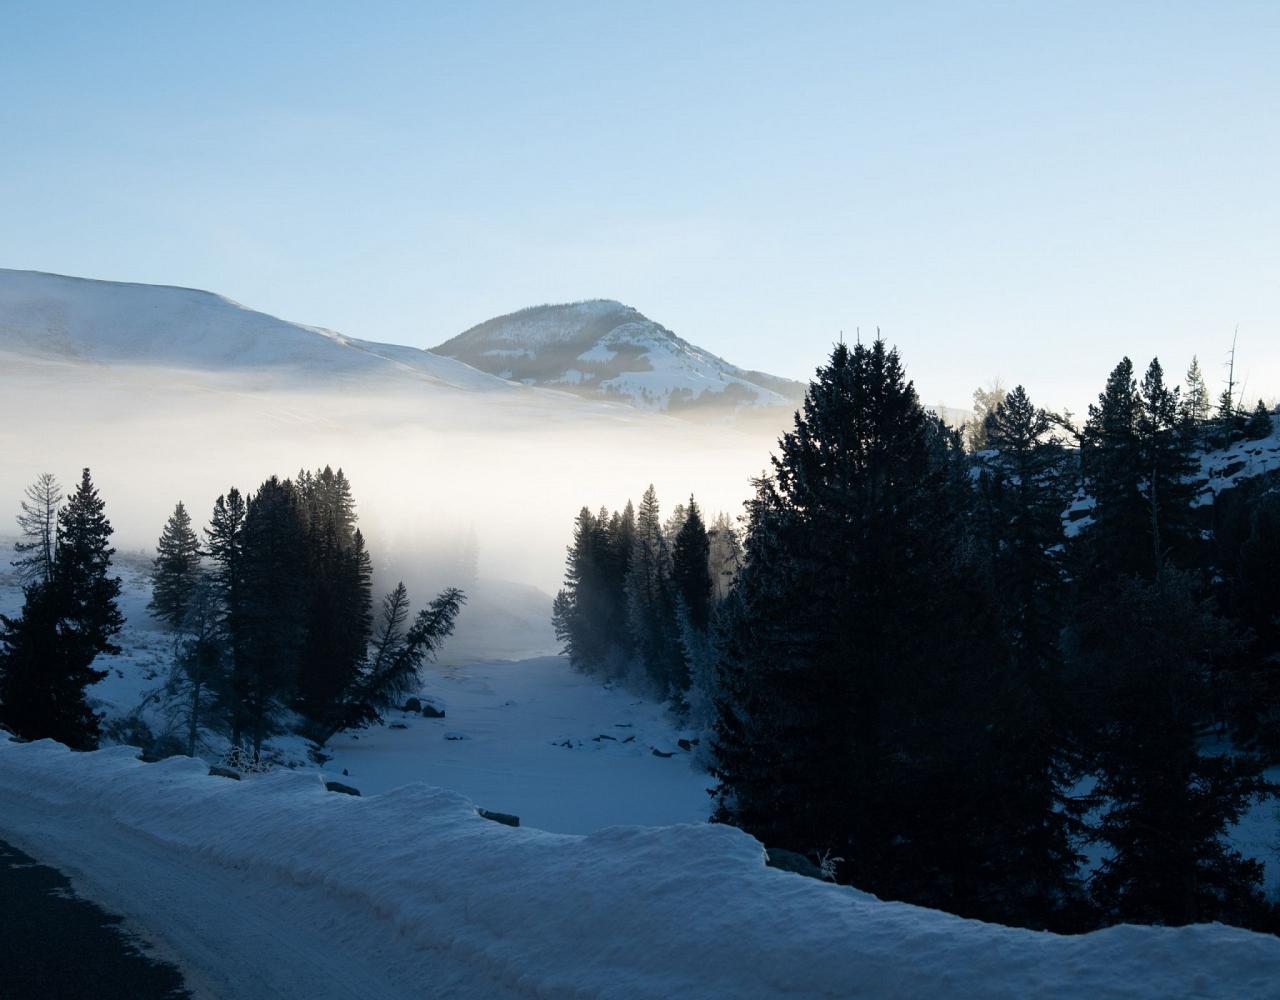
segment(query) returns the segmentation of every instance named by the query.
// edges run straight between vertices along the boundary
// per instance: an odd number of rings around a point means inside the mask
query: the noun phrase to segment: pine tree
[[[727,513],[720,512],[708,531],[710,547],[709,556],[709,569],[713,583],[713,604],[717,606],[724,601],[732,587],[743,558],[742,546],[737,530]]]
[[[122,627],[124,620],[117,603],[121,588],[121,579],[109,576],[111,558],[116,551],[108,545],[113,529],[105,514],[105,505],[94,486],[87,467],[76,490],[59,512],[53,581],[64,604],[65,618],[89,662],[99,654],[120,652],[112,640]]]
[[[157,544],[157,555],[153,563],[152,581],[153,585],[152,596],[147,608],[157,617],[176,629],[180,627],[185,619],[199,577],[201,552],[198,539],[192,528],[191,520],[183,503],[179,501],[167,522]]]
[[[215,501],[209,527],[205,529],[207,550],[214,564],[213,576],[219,608],[221,640],[229,661],[227,682],[222,689],[218,710],[224,719],[233,747],[240,747],[248,723],[244,696],[249,684],[248,674],[249,662],[246,647],[246,592],[244,572],[244,528],[246,504],[239,490],[233,487]]]
[[[1271,414],[1263,400],[1259,399],[1256,407],[1250,416],[1244,430],[1246,438],[1253,440],[1258,440],[1270,436],[1273,430],[1273,424]]]
[[[678,698],[688,686],[686,667],[679,648],[670,550],[665,539],[656,492],[651,484],[643,496],[636,515],[635,536],[626,578],[627,618],[637,657],[650,683],[663,697]]]
[[[680,529],[675,536],[672,554],[672,578],[678,597],[682,601],[692,627],[704,633],[709,628],[712,603],[713,583],[710,573],[710,541],[696,501],[691,495]]]
[[[1208,422],[1211,412],[1211,400],[1197,359],[1194,355],[1185,377],[1185,383],[1181,401],[1183,419],[1199,431]]]
[[[1138,423],[1141,457],[1145,480],[1143,492],[1147,503],[1149,525],[1146,534],[1152,545],[1153,560],[1149,566],[1171,554],[1180,565],[1190,563],[1197,536],[1190,505],[1194,495],[1194,488],[1188,480],[1192,469],[1191,450],[1194,436],[1180,416],[1181,405],[1178,391],[1166,388],[1158,359],[1153,359],[1143,380],[1140,392],[1141,406]]]
[[[402,582],[383,599],[371,649],[360,670],[337,700],[331,716],[311,730],[315,752],[338,731],[382,722],[382,712],[420,687],[422,666],[434,659],[453,630],[466,599],[461,589],[449,588],[442,592],[405,627],[409,614],[409,595]]]
[[[987,418],[1005,398],[1006,391],[998,378],[993,380],[987,388],[979,387],[973,393],[973,403],[974,415],[965,425],[965,434],[966,444],[971,452],[980,452],[989,447],[986,432]]]
[[[1250,505],[1247,534],[1239,545],[1232,577],[1232,610],[1238,621],[1252,632],[1252,643],[1232,665],[1231,673],[1218,682],[1226,689],[1234,724],[1234,734],[1239,744],[1260,746],[1273,755],[1280,751],[1280,575],[1275,570],[1280,564],[1280,492],[1269,491],[1256,498]]]
[[[609,557],[605,511],[598,517],[584,506],[576,519],[573,540],[567,554],[565,585],[557,597],[553,618],[557,638],[565,645],[562,650],[576,669],[592,673],[605,672],[609,660],[611,615],[611,600],[605,579]]]
[[[43,473],[26,489],[17,520],[22,537],[13,547],[21,557],[13,562],[23,584],[48,582],[51,577],[56,539],[58,509],[63,499],[60,485],[52,474]]]
[[[92,666],[98,655],[120,651],[112,640],[124,623],[117,604],[121,581],[109,576],[112,549],[108,543],[113,530],[87,468],[75,492],[59,513],[53,564],[48,580],[27,585],[22,615],[16,620],[0,615],[0,723],[26,739],[52,738],[80,750],[95,748],[100,734],[100,718],[87,703],[84,689],[107,676]]]
[[[306,635],[306,540],[293,484],[270,477],[247,503],[242,533],[243,606],[240,615],[240,652],[245,663],[235,695],[243,711],[244,733],[257,760],[266,738],[278,731],[280,715],[296,693],[300,655]]]
[[[1139,427],[1143,409],[1130,359],[1124,358],[1111,373],[1097,405],[1091,404],[1081,443],[1081,461],[1087,487],[1095,500],[1094,524],[1079,537],[1086,553],[1079,561],[1078,577],[1109,579],[1116,575],[1152,571],[1154,546],[1151,537],[1151,510],[1142,490],[1147,473]]]
[[[1005,656],[991,641],[999,632],[987,588],[966,586],[974,574],[965,552],[974,547],[959,528],[970,522],[969,476],[957,435],[925,414],[895,352],[878,340],[872,346],[839,346],[811,384],[793,432],[784,435],[772,476],[758,481],[749,512],[745,562],[723,608],[716,636],[721,697],[716,726],[717,819],[741,826],[772,846],[840,855],[840,876],[875,893],[980,913],[982,888],[998,861],[988,830],[990,790],[1008,783],[991,737],[993,678]]]
[[[1057,919],[1079,860],[1072,840],[1081,832],[1080,806],[1068,793],[1078,768],[1068,737],[1067,700],[1063,689],[1059,640],[1064,615],[1065,579],[1058,557],[1064,540],[1061,516],[1069,494],[1067,456],[1048,412],[1034,407],[1022,386],[1017,386],[987,419],[988,446],[995,452],[986,459],[979,484],[988,514],[987,534],[995,595],[1012,654],[1008,674],[1000,681],[994,734],[1004,745],[1003,756],[1016,776],[1004,793],[1003,823],[991,826],[1004,839],[1005,894],[1001,917],[1041,927]]]
[[[1091,882],[1095,896],[1111,919],[1147,923],[1181,924],[1217,920],[1251,923],[1261,908],[1261,865],[1226,846],[1223,835],[1253,801],[1273,791],[1261,776],[1262,762],[1243,754],[1209,754],[1204,749],[1211,713],[1210,664],[1241,641],[1194,596],[1192,577],[1165,567],[1150,581],[1130,577],[1110,583],[1083,602],[1067,646],[1077,685],[1094,693],[1093,767],[1099,778],[1094,794],[1103,811],[1092,836],[1108,847],[1108,856]]]

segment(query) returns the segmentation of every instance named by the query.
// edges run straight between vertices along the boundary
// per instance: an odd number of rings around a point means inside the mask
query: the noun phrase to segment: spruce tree
[[[680,651],[677,632],[675,596],[672,580],[671,554],[664,534],[656,492],[651,484],[643,496],[636,516],[634,540],[626,577],[627,619],[638,661],[650,683],[663,697],[678,698],[688,687],[687,669]]]
[[[604,512],[598,517],[583,506],[575,522],[573,540],[567,553],[565,585],[557,597],[553,615],[553,623],[558,638],[564,645],[562,650],[576,669],[591,673],[603,673],[609,660],[611,600],[606,581],[609,555]]]
[[[717,819],[738,824],[770,845],[840,856],[839,877],[875,893],[976,913],[998,859],[987,812],[992,789],[1006,783],[992,737],[993,680],[1006,656],[992,643],[999,633],[988,588],[967,586],[975,573],[965,554],[974,547],[961,529],[971,520],[969,476],[957,435],[925,414],[896,354],[878,340],[873,345],[839,346],[811,384],[794,430],[783,437],[772,476],[759,480],[749,511],[745,562],[722,610],[717,636],[720,701],[716,726]]]
[[[278,731],[281,714],[296,693],[300,655],[306,635],[306,540],[293,484],[270,477],[247,503],[243,525],[241,643],[244,670],[236,680],[240,688],[234,693],[242,709],[245,737],[257,759],[265,739]]]
[[[110,576],[112,526],[105,515],[105,507],[86,468],[75,492],[59,512],[55,551],[49,580],[28,584],[20,618],[0,617],[0,724],[27,739],[52,738],[80,751],[95,748],[100,734],[100,718],[88,705],[84,690],[107,675],[92,666],[99,654],[120,652],[113,640],[124,623],[117,604],[121,580]]]
[[[1257,404],[1244,428],[1245,437],[1252,440],[1258,440],[1270,436],[1273,430],[1273,423],[1270,411],[1262,399],[1259,399]]]
[[[737,529],[728,515],[721,511],[708,531],[710,548],[709,565],[713,583],[713,604],[718,606],[727,596],[732,586],[742,562],[743,555],[741,542]]]
[[[1199,432],[1209,419],[1212,407],[1208,389],[1205,382],[1197,359],[1194,355],[1185,376],[1184,391],[1181,398],[1182,414],[1185,420]]]
[[[109,576],[111,558],[116,551],[109,544],[113,529],[105,514],[105,505],[94,486],[86,467],[76,490],[59,512],[53,583],[64,603],[65,618],[89,662],[99,654],[120,652],[113,640],[123,626],[124,620],[117,603],[121,588],[121,579]]]
[[[200,570],[201,550],[189,516],[183,503],[179,501],[165,526],[157,544],[157,554],[153,562],[152,581],[152,597],[147,609],[175,629],[182,626],[198,581]]]
[[[1212,713],[1211,664],[1241,641],[1195,594],[1191,576],[1163,567],[1153,579],[1124,578],[1105,585],[1083,601],[1066,645],[1077,685],[1093,693],[1096,716],[1092,740],[1092,767],[1099,779],[1093,794],[1102,810],[1092,836],[1109,850],[1091,885],[1096,899],[1111,921],[1180,924],[1218,920],[1252,923],[1261,911],[1261,865],[1225,845],[1224,834],[1253,801],[1273,791],[1262,777],[1262,761],[1245,754],[1207,751]]]
[[[997,688],[998,708],[992,734],[1001,742],[1011,780],[1003,795],[1002,823],[992,823],[992,830],[1004,839],[1002,918],[1040,927],[1071,920],[1064,911],[1071,902],[1064,891],[1071,886],[1079,860],[1073,843],[1081,831],[1081,806],[1068,793],[1079,767],[1069,737],[1070,721],[1062,676],[1059,637],[1064,619],[1065,579],[1059,556],[1064,539],[1061,515],[1070,492],[1067,456],[1050,414],[1032,404],[1023,387],[1018,385],[986,420],[989,455],[983,463],[980,486],[988,516],[986,531],[996,600],[1011,650],[1010,666]]]
[[[383,598],[371,646],[361,668],[341,693],[328,717],[311,727],[314,754],[337,732],[380,722],[386,709],[400,702],[404,695],[414,692],[420,687],[422,666],[434,659],[453,630],[466,598],[461,590],[452,587],[443,591],[407,625],[409,614],[409,600],[405,585],[401,583]]]
[[[1112,371],[1097,405],[1091,404],[1081,442],[1081,461],[1087,489],[1095,500],[1094,523],[1081,537],[1085,553],[1078,563],[1077,577],[1106,580],[1120,574],[1152,572],[1154,547],[1151,537],[1151,511],[1143,490],[1147,472],[1140,433],[1142,406],[1131,360],[1126,357]]]
[[[215,501],[209,526],[205,529],[207,550],[214,564],[213,573],[218,603],[222,644],[229,661],[227,682],[222,688],[218,711],[223,719],[233,746],[240,747],[247,724],[245,693],[249,686],[246,619],[247,597],[245,582],[244,525],[247,505],[240,491],[233,487]]]
[[[1188,481],[1192,468],[1191,451],[1194,434],[1182,418],[1179,392],[1166,386],[1158,359],[1153,359],[1143,380],[1140,391],[1141,407],[1138,424],[1142,465],[1144,472],[1143,493],[1147,503],[1149,523],[1146,535],[1152,546],[1151,566],[1170,555],[1180,566],[1191,563],[1196,545],[1197,534],[1190,505],[1194,495],[1194,486]]]
[[[672,578],[677,593],[685,608],[692,626],[705,634],[709,626],[712,602],[713,584],[710,573],[710,541],[696,501],[691,495],[680,529],[675,535],[672,556]]]

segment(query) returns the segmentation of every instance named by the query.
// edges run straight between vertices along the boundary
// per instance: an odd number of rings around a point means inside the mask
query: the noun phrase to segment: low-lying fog
[[[701,425],[547,392],[487,392],[352,379],[305,383],[274,378],[249,387],[245,377],[231,374],[0,356],[0,533],[10,533],[23,488],[42,472],[52,472],[69,488],[87,464],[107,504],[118,550],[150,552],[176,501],[184,501],[197,524],[205,524],[214,499],[233,485],[248,493],[269,475],[292,476],[301,468],[343,467],[353,485],[360,521],[374,557],[379,590],[404,578],[418,604],[444,584],[470,585],[477,574],[490,604],[549,609],[549,601],[527,589],[534,586],[549,596],[559,587],[573,519],[581,505],[619,507],[654,482],[665,512],[693,492],[710,516],[722,509],[736,516],[750,493],[750,479],[765,468],[776,432]]]

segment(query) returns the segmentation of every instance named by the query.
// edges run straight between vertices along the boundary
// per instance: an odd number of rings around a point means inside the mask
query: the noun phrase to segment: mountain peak
[[[457,359],[483,371],[526,384],[558,389],[586,397],[612,399],[647,409],[714,415],[755,407],[789,404],[803,396],[803,385],[760,373],[746,371],[684,340],[631,307],[609,298],[536,306],[483,322],[432,349],[434,353]]]

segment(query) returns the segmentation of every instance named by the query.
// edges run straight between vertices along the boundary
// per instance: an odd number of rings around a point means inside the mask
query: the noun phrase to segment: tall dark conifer
[[[967,586],[974,575],[962,526],[969,522],[969,479],[958,437],[925,414],[895,352],[878,340],[870,346],[839,346],[811,384],[794,430],[783,437],[772,477],[761,480],[749,509],[746,561],[726,603],[718,638],[721,700],[717,730],[718,818],[740,825],[772,845],[841,856],[840,876],[874,892],[977,913],[995,859],[983,812],[999,762],[990,736],[992,676],[1003,661],[987,588]]]
[[[690,625],[704,633],[709,627],[713,587],[710,571],[710,544],[708,534],[695,498],[691,496],[680,529],[675,536],[672,556],[674,585],[688,615]]]
[[[296,693],[300,655],[306,635],[306,540],[293,484],[270,477],[247,503],[242,533],[243,605],[240,618],[244,670],[237,679],[236,697],[242,707],[245,736],[256,758],[260,753],[264,740],[278,730],[279,715]]]
[[[201,552],[198,539],[192,527],[192,523],[183,503],[179,501],[167,522],[157,543],[157,554],[153,562],[152,579],[152,597],[147,609],[173,628],[182,627],[199,577]]]
[[[240,747],[248,724],[244,694],[248,687],[249,658],[246,647],[248,639],[246,627],[247,593],[245,582],[244,526],[246,515],[246,504],[240,491],[233,486],[225,495],[219,496],[215,502],[209,526],[205,529],[207,550],[214,564],[213,572],[222,646],[229,661],[227,683],[221,688],[220,713],[225,720],[233,746]]]
[[[1211,728],[1211,664],[1241,642],[1239,636],[1195,596],[1192,576],[1164,567],[1151,581],[1133,577],[1114,581],[1083,602],[1068,637],[1069,662],[1078,684],[1096,697],[1100,717],[1094,730],[1091,767],[1099,777],[1094,793],[1102,813],[1092,836],[1107,847],[1108,856],[1092,881],[1093,893],[1109,919],[1128,922],[1180,924],[1218,920],[1253,923],[1261,912],[1261,866],[1225,844],[1224,834],[1253,801],[1272,791],[1262,777],[1262,761],[1241,753],[1212,752],[1205,743]]]
[[[1094,523],[1083,536],[1087,551],[1081,559],[1078,575],[1104,581],[1118,574],[1150,573],[1154,565],[1153,546],[1150,533],[1151,513],[1142,489],[1147,472],[1139,428],[1143,410],[1131,361],[1126,357],[1112,371],[1097,404],[1091,404],[1081,443],[1081,460],[1087,487],[1095,500]]]
[[[17,734],[31,739],[52,738],[78,750],[95,748],[100,732],[100,718],[88,705],[84,689],[107,675],[92,666],[98,655],[120,651],[113,640],[124,623],[117,603],[121,582],[110,574],[112,528],[105,514],[105,506],[85,468],[77,488],[58,515],[58,531],[51,575],[47,581],[32,583],[26,588],[23,612],[17,620],[0,616],[0,722]]]

